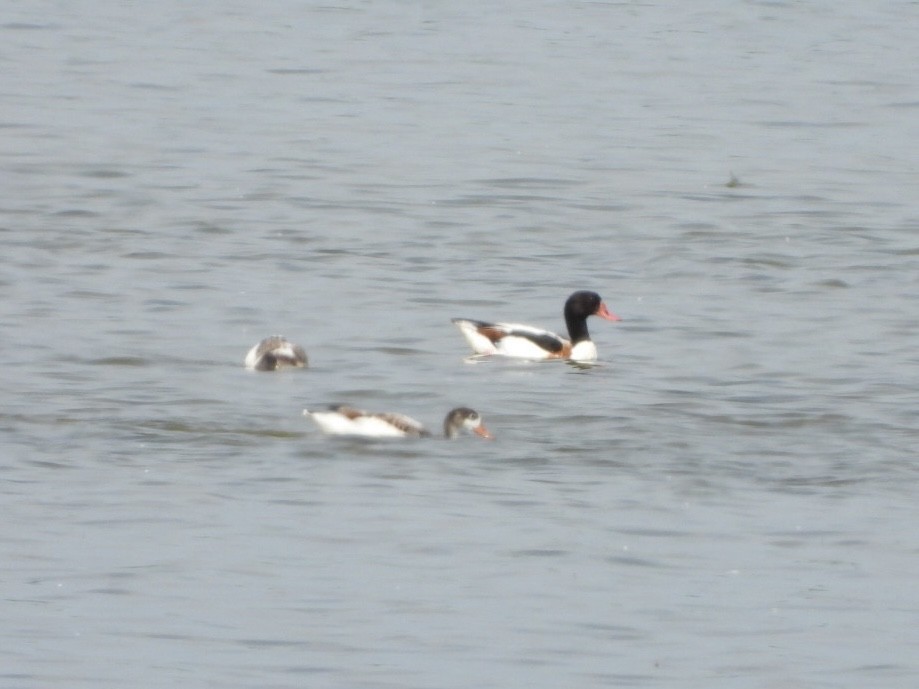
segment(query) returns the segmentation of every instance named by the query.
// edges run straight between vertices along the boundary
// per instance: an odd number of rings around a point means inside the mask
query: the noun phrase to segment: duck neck
[[[576,344],[583,341],[590,340],[587,324],[587,317],[572,312],[566,308],[565,315],[565,319],[569,335],[572,345]]]

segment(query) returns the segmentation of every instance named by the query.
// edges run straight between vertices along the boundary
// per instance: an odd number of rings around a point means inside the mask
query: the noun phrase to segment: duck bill
[[[604,319],[615,322],[617,321],[621,321],[621,318],[615,314],[609,311],[605,304],[602,301],[600,305],[595,313],[595,315]]]
[[[482,424],[473,429],[473,432],[483,438],[488,439],[494,439],[494,437],[488,429]]]

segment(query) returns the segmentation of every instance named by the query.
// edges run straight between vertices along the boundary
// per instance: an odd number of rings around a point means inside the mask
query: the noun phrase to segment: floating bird
[[[595,361],[597,357],[596,346],[590,338],[586,321],[591,314],[610,321],[620,321],[619,317],[609,311],[599,295],[591,291],[576,291],[565,301],[564,314],[570,341],[550,331],[515,323],[493,323],[476,320],[455,318],[451,321],[457,325],[477,355],[498,355],[528,359],[570,359],[576,361]]]
[[[252,370],[263,371],[272,371],[284,368],[302,368],[308,365],[307,356],[303,348],[290,342],[284,337],[276,335],[264,339],[250,349],[245,358],[245,367]]]
[[[372,437],[427,437],[431,435],[419,421],[402,414],[388,412],[380,413],[372,413],[344,405],[335,405],[324,411],[314,411],[304,410],[303,415],[311,418],[323,432],[333,435],[342,435]],[[494,438],[484,425],[480,414],[474,410],[466,407],[459,407],[449,411],[443,422],[444,436],[449,439],[456,438],[463,429],[487,439]]]

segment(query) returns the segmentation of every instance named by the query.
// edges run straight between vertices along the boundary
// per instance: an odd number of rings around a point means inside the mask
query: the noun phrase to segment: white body
[[[398,438],[419,435],[424,431],[421,423],[407,416],[394,414],[380,415],[367,414],[351,418],[337,411],[311,412],[305,409],[302,414],[311,418],[323,432],[333,435],[342,435],[383,438],[388,437]],[[393,421],[398,421],[399,425],[394,424]]]
[[[567,339],[553,332],[522,324],[510,323],[501,323],[489,324],[489,327],[508,333],[525,332],[538,337],[554,339],[563,350],[571,346],[568,357],[560,357],[555,353],[542,347],[531,339],[510,334],[506,335],[495,342],[479,332],[477,324],[471,321],[456,319],[455,323],[473,350],[478,355],[495,355],[534,360],[541,360],[553,358],[565,358],[580,362],[593,362],[597,360],[597,349],[593,340],[583,340],[572,347]]]
[[[584,340],[573,346],[571,350],[570,359],[577,362],[596,362],[598,354],[596,344],[591,340]]]
[[[482,355],[501,355],[511,357],[539,360],[553,357],[553,353],[545,349],[530,339],[509,334],[494,342],[479,332],[477,324],[471,321],[456,319],[455,323],[475,353]],[[489,326],[508,333],[516,331],[530,333],[536,336],[549,337],[554,338],[563,346],[569,341],[550,331],[523,324],[509,323],[496,323]]]

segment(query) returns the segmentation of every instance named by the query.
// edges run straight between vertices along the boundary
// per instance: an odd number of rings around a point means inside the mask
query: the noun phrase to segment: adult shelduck
[[[410,417],[396,413],[372,413],[344,405],[331,406],[328,411],[314,411],[304,410],[303,415],[311,418],[323,432],[333,435],[342,435],[386,438],[391,437],[426,437],[431,435],[420,422]],[[449,439],[455,438],[464,430],[488,439],[493,437],[483,423],[481,415],[474,410],[466,407],[459,407],[449,411],[443,422],[444,436]]]
[[[252,370],[263,371],[272,371],[283,368],[302,368],[308,365],[307,356],[303,348],[290,342],[282,336],[275,335],[265,338],[251,348],[245,358],[245,367]]]
[[[595,361],[597,357],[596,346],[590,338],[586,321],[591,314],[610,321],[620,321],[619,317],[609,311],[599,295],[591,291],[576,291],[565,301],[564,314],[570,341],[552,332],[526,325],[511,323],[492,323],[467,319],[451,319],[457,325],[477,355],[499,355],[529,359],[570,359],[576,361]]]

